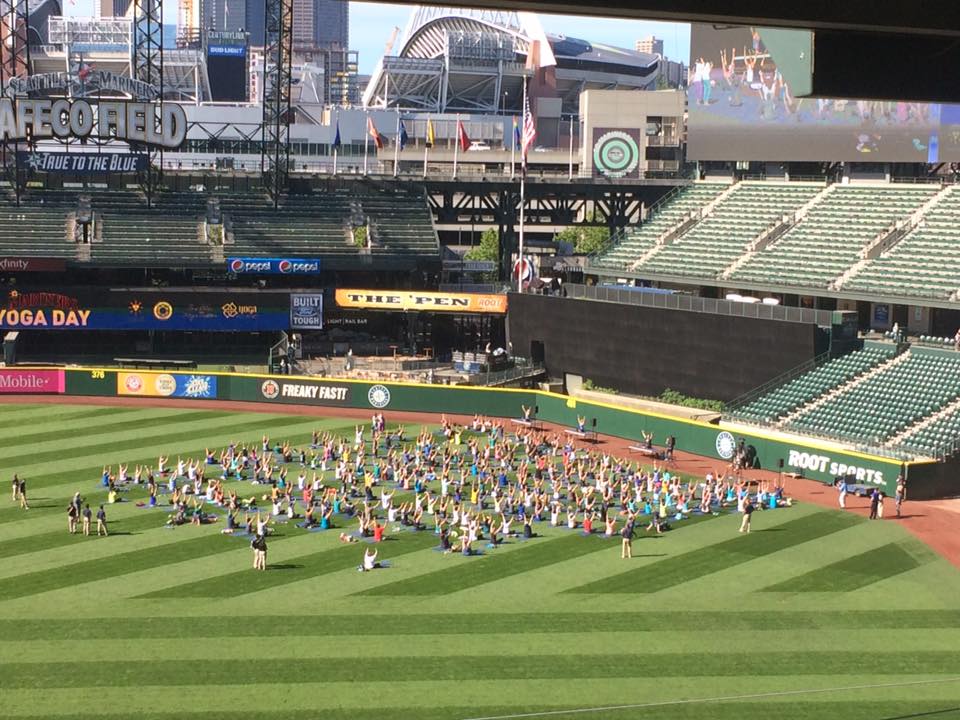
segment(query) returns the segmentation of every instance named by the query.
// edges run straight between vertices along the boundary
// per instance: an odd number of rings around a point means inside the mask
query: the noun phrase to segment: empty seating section
[[[195,267],[210,266],[212,259],[210,246],[204,242],[200,228],[206,209],[206,197],[198,193],[158,193],[152,208],[147,208],[142,196],[135,192],[106,191],[86,194],[91,197],[91,205],[100,225],[99,233],[100,241],[90,244],[91,263],[108,266],[127,265],[160,265],[172,267]]]
[[[868,346],[863,349],[832,360],[791,380],[785,384],[753,400],[746,405],[737,409],[736,414],[739,418],[766,423],[773,423],[830,391],[859,376],[891,358],[894,353],[893,347]]]
[[[374,228],[375,242],[374,253],[382,253],[412,255],[436,255],[439,251],[439,242],[432,223],[432,215],[421,193],[412,191],[398,192],[385,193],[370,193],[359,198],[360,205],[365,215],[371,218]]]
[[[370,192],[358,194],[345,190],[335,190],[331,192],[308,195],[288,195],[282,199],[278,210],[274,210],[262,197],[229,195],[220,198],[221,211],[229,218],[234,244],[229,250],[236,254],[316,257],[334,255],[357,255],[360,249],[351,240],[352,206],[361,208],[364,222],[369,219],[374,231],[374,254],[420,255],[436,256],[439,248],[438,239],[433,227],[429,210],[421,194],[414,192]]]
[[[857,290],[871,293],[904,296],[949,298],[955,291],[960,290],[960,265],[956,262],[960,254],[960,193],[953,190],[924,215],[920,226],[895,245],[889,253],[874,260],[844,285],[844,290]]]
[[[881,443],[897,433],[941,410],[960,395],[960,352],[916,349],[909,350],[909,355],[846,391],[840,393],[828,402],[803,413],[786,425],[787,429],[831,435],[868,443]]]
[[[960,412],[954,412],[936,420],[928,425],[909,434],[902,438],[899,444],[902,448],[909,449],[921,454],[929,456],[935,456],[941,452],[948,456],[960,448]]]
[[[41,196],[27,195],[18,207],[12,197],[4,194],[0,198],[0,255],[31,257],[50,257],[72,259],[76,258],[76,246],[67,236],[67,214],[77,208],[75,198],[61,193],[46,193]]]
[[[767,183],[741,183],[717,205],[714,211],[671,244],[666,246],[640,266],[637,271],[661,274],[707,277],[714,278],[745,253],[752,241],[786,214],[794,212],[822,190],[822,186]]]
[[[873,186],[838,186],[811,208],[805,218],[781,238],[731,275],[734,280],[782,285],[825,288],[859,260],[861,251],[879,234],[898,220],[905,218],[918,209],[939,190],[938,186],[881,187]]]
[[[263,195],[230,195],[220,196],[220,207],[232,230],[233,244],[225,249],[228,254],[259,256],[315,257],[322,255],[358,254],[357,247],[348,241],[350,205],[332,196],[290,195],[283,198],[276,211]]]
[[[671,197],[654,208],[649,218],[642,224],[628,231],[622,241],[596,260],[597,264],[608,267],[625,267],[635,262],[655,245],[658,238],[665,232],[674,227],[691,213],[707,205],[725,190],[729,188],[729,184],[707,183],[698,183],[681,189]]]

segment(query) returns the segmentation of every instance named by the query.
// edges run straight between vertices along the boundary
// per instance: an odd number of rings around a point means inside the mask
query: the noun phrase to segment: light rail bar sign
[[[337,305],[346,308],[359,308],[392,311],[407,311],[504,314],[507,310],[507,295],[416,291],[394,291],[351,289],[337,289],[335,295]]]

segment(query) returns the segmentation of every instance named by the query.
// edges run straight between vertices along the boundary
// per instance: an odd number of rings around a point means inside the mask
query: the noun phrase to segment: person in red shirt
[[[375,521],[373,527],[373,538],[375,543],[378,543],[382,541],[384,536],[385,526],[381,524],[377,521]]]
[[[593,516],[591,512],[585,515],[583,523],[583,530],[584,534],[592,534]]]

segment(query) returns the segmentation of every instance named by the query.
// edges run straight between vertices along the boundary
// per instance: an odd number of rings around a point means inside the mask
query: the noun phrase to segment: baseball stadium
[[[175,40],[165,39],[162,0],[104,3],[99,17],[79,17],[53,0],[0,0],[0,332],[0,473],[11,489],[0,510],[0,717],[35,720],[287,718],[509,720],[524,718],[874,720],[960,717],[960,270],[960,109],[920,79],[901,98],[884,97],[873,81],[817,71],[847,21],[832,15],[741,18],[737,2],[718,16],[616,0],[595,13],[690,22],[690,58],[671,62],[652,39],[632,49],[545,31],[546,2],[479,8],[412,6],[367,78],[343,44],[307,44],[299,12],[314,20],[315,3],[267,0],[255,27],[230,25],[239,5],[182,3]],[[913,15],[895,27],[940,38]],[[894,19],[878,8],[869,37]]]

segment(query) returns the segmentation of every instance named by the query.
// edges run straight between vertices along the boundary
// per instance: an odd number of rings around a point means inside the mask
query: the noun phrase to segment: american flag
[[[529,98],[525,97],[524,102],[521,145],[522,153],[522,162],[525,169],[526,166],[527,155],[536,138],[536,129],[533,117],[530,109]]]

